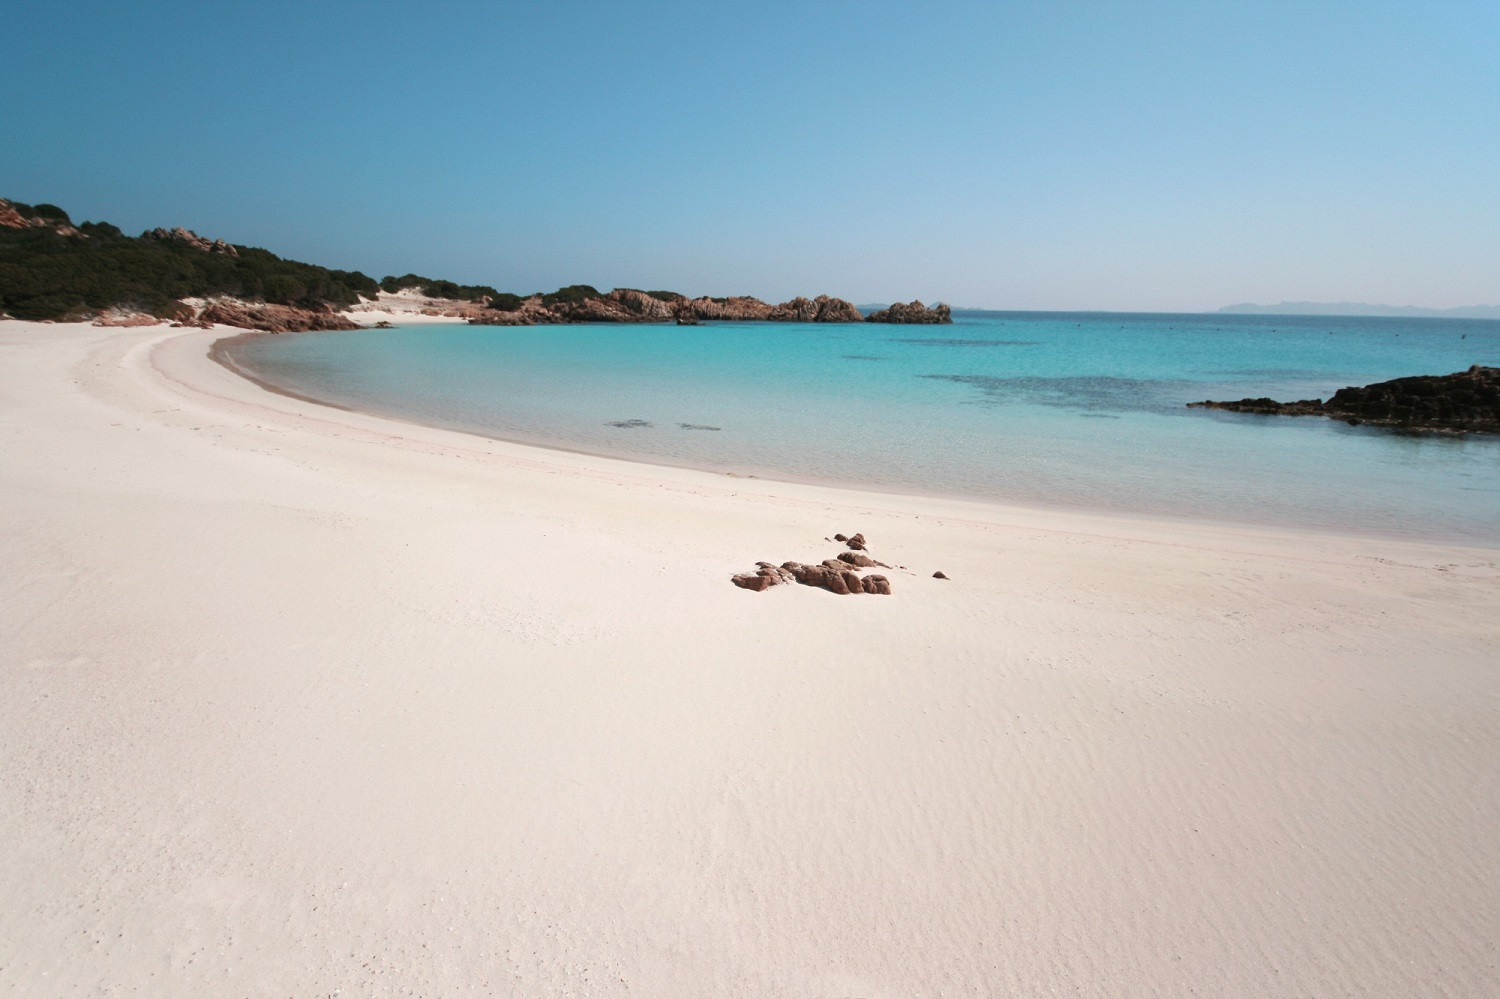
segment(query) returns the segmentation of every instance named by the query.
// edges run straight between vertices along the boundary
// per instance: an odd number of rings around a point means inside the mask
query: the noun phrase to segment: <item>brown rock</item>
[[[32,223],[25,217],[8,201],[0,198],[0,226],[19,229],[29,228]]]
[[[817,311],[814,321],[822,323],[861,322],[865,319],[857,308],[849,301],[820,294],[815,300]]]
[[[363,328],[326,305],[315,308],[304,308],[268,303],[249,303],[232,300],[220,300],[209,303],[197,316],[198,321],[211,324],[219,324],[245,329],[276,333],[322,330],[354,330]]]
[[[221,239],[211,241],[181,226],[168,230],[160,227],[143,233],[143,238],[160,242],[174,241],[183,243],[202,252],[238,256],[238,252],[235,247]]]
[[[736,586],[758,592],[785,582],[790,582],[795,578],[791,572],[768,562],[758,562],[756,572],[735,574],[731,580]]]
[[[921,301],[915,300],[909,303],[896,303],[886,309],[875,312],[865,319],[869,322],[895,324],[946,324],[952,322],[950,307],[945,304],[939,304],[931,308],[926,307]]]
[[[935,571],[932,578],[945,580],[950,579],[941,571]]]
[[[841,543],[847,541],[848,537],[843,534],[837,534],[834,536],[834,540]]]
[[[892,591],[889,580],[883,575],[873,574],[863,578],[862,583],[863,592],[869,594],[890,595]]]
[[[847,539],[846,543],[850,549],[863,551],[867,550],[865,538],[862,534],[857,534]]]
[[[837,556],[838,560],[853,566],[862,568],[876,566],[877,562],[866,555],[855,551],[846,551]]]

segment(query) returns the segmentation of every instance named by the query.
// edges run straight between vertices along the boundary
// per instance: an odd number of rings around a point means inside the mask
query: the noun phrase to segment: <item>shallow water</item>
[[[1372,533],[1500,546],[1500,436],[1399,433],[1316,418],[1265,417],[1186,409],[1187,401],[1265,396],[1286,400],[1328,396],[1338,388],[1413,374],[1443,374],[1478,364],[1500,365],[1500,322],[1331,317],[1024,313],[959,313],[951,326],[756,324],[500,327],[445,325],[251,338],[231,347],[236,362],[266,381],[299,394],[373,412],[526,442],[723,471],[1104,510]]]

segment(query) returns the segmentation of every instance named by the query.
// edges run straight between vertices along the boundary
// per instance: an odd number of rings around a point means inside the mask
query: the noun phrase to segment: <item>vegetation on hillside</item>
[[[360,272],[332,269],[282,258],[266,250],[203,239],[186,230],[153,230],[132,238],[108,222],[73,223],[66,211],[52,204],[30,205],[0,199],[0,314],[28,320],[83,319],[110,308],[141,311],[165,318],[192,313],[180,300],[222,297],[307,308],[343,308],[379,294],[417,288],[424,296],[484,303],[498,312],[516,312],[529,297],[539,299],[543,308],[574,306],[606,296],[591,285],[577,284],[529,296],[501,292],[489,285],[465,285],[410,273],[376,280]],[[676,291],[652,290],[640,293],[669,304],[687,298]]]
[[[127,236],[110,223],[85,222],[74,226],[62,209],[49,205],[32,206],[9,202],[22,218],[54,223],[21,227],[0,226],[0,311],[22,320],[78,318],[112,307],[133,308],[166,318],[178,311],[177,300],[190,297],[229,296],[249,300],[303,306],[355,304],[360,294],[373,297],[379,288],[375,280],[357,271],[335,270],[281,258],[263,249],[239,246],[232,252],[209,252],[181,240]]]
[[[379,283],[380,289],[391,294],[409,288],[415,288],[428,297],[475,301],[494,300],[505,296],[492,287],[485,285],[462,285],[444,279],[432,279],[413,274],[408,274],[401,277],[386,276]],[[520,296],[508,296],[515,298],[519,304]]]

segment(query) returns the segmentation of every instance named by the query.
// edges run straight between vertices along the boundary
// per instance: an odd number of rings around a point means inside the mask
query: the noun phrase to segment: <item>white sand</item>
[[[1500,995],[1500,552],[1108,518],[777,484],[530,449],[323,408],[265,392],[204,358],[217,332],[7,324],[0,323],[0,988],[3,996],[782,996],[1473,996]],[[759,559],[822,559],[838,550],[823,537],[859,529],[879,557],[902,564],[892,597],[841,597],[792,585],[753,595],[727,581]]]
[[[374,300],[361,297],[358,303],[344,310],[343,314],[353,322],[370,326],[383,322],[404,326],[438,323],[463,323],[468,321],[468,317],[478,315],[481,309],[473,303],[459,300],[431,298],[412,288],[393,293],[381,291]]]

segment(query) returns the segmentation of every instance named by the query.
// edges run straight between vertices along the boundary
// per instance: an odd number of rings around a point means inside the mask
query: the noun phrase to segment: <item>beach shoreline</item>
[[[1259,530],[1431,544],[1457,544],[1461,546],[1500,550],[1500,533],[1475,537],[1462,526],[1404,522],[1401,528],[1364,522],[1288,522],[1286,510],[1263,510],[1258,517],[1243,510],[1217,517],[1203,509],[1152,509],[1130,502],[1105,503],[1070,495],[998,495],[979,489],[924,487],[910,482],[884,483],[829,474],[801,474],[768,464],[684,459],[674,460],[670,456],[497,431],[464,420],[435,420],[358,400],[341,402],[287,386],[247,365],[235,349],[247,341],[271,337],[317,336],[316,332],[281,334],[246,331],[216,339],[209,350],[212,359],[270,392],[348,412],[358,412],[399,423],[474,436],[519,446],[641,465],[780,482],[793,486],[814,486],[914,500],[951,500],[1001,509],[1026,510],[1044,516],[1049,512],[1154,523],[1166,526],[1200,524],[1210,528]]]
[[[1497,985],[1500,793],[1490,775],[1500,744],[1499,556],[1490,548],[1048,509],[712,473],[519,444],[337,408],[257,383],[214,357],[226,332],[2,322],[0,504],[6,595],[0,629],[0,992],[73,994],[132,989],[160,994],[746,994],[1481,994]],[[795,584],[749,594],[728,581],[757,562],[829,558],[834,534],[860,531],[891,570],[892,596],[839,597]]]

